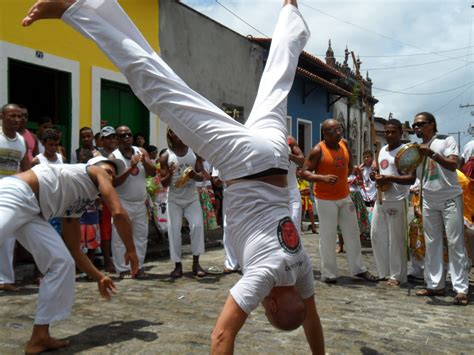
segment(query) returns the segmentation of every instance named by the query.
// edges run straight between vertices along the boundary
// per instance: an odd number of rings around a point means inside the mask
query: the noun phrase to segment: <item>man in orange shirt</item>
[[[348,259],[350,274],[375,283],[378,279],[368,271],[362,261],[360,236],[355,207],[349,195],[348,175],[352,170],[352,164],[348,147],[346,141],[342,139],[342,129],[338,121],[334,119],[326,119],[322,125],[322,141],[315,146],[310,152],[303,167],[302,177],[308,181],[316,183],[315,188],[316,207],[319,215],[320,231],[320,250],[322,266],[322,278],[327,283],[337,283],[336,245],[337,225],[340,225],[346,248],[346,254]]]

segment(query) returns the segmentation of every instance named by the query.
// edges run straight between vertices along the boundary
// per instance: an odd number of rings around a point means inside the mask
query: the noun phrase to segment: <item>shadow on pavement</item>
[[[116,321],[105,324],[97,325],[86,329],[80,333],[66,338],[72,343],[68,348],[54,352],[57,353],[68,354],[81,352],[98,347],[105,346],[112,344],[128,341],[132,339],[137,339],[146,342],[152,342],[159,338],[155,332],[139,330],[143,328],[150,326],[162,325],[164,323],[158,322],[152,322],[144,320],[135,320],[133,321]]]
[[[377,350],[364,346],[360,348],[361,354],[368,355],[375,355],[380,354]]]

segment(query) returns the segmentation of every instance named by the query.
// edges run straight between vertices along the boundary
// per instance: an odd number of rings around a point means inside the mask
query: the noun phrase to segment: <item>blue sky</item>
[[[390,112],[401,121],[412,121],[414,114],[421,111],[430,111],[436,116],[440,132],[447,133],[467,130],[470,123],[474,124],[474,107],[460,109],[459,105],[474,104],[474,12],[472,0],[366,0],[356,1],[333,0],[329,1],[299,0],[299,7],[310,28],[312,35],[305,50],[323,59],[330,38],[337,59],[342,62],[345,46],[361,57],[364,72],[368,69],[374,85],[374,94],[380,101],[374,109],[377,116],[387,117]],[[278,0],[181,0],[186,4],[241,34],[270,37],[282,3]],[[465,144],[471,137],[465,133],[461,137],[461,145]],[[400,92],[392,93],[384,90]]]

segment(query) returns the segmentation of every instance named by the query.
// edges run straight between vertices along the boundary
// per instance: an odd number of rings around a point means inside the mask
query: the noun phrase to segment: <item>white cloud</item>
[[[382,0],[351,1],[333,0],[329,1],[299,0],[299,7],[311,30],[312,36],[305,50],[321,57],[325,54],[329,37],[336,55],[342,56],[346,45],[361,57],[363,69],[412,65],[438,61],[442,62],[413,67],[385,70],[371,70],[370,74],[375,87],[389,90],[422,93],[438,92],[465,85],[474,81],[474,11],[471,0],[438,1],[424,0],[400,0],[396,1]],[[437,118],[440,132],[446,133],[467,130],[470,123],[474,123],[474,116],[469,115],[474,108],[459,108],[460,104],[474,104],[474,85],[453,91],[434,95],[409,95],[389,94],[374,90],[374,94],[380,100],[375,109],[377,115],[387,117],[390,111],[402,121],[412,121],[414,114],[421,111],[432,111]],[[271,36],[280,8],[278,0],[192,0],[182,1],[228,27],[244,35],[250,34],[261,37],[262,35],[228,12],[220,3],[267,36]],[[453,72],[438,79],[411,89],[404,89],[435,78],[451,71]],[[434,54],[433,52],[467,47],[471,48]],[[467,142],[470,137],[463,134],[462,143]],[[425,55],[409,56],[399,55],[430,53]],[[465,68],[453,71],[469,63]],[[367,57],[372,55],[385,57]]]

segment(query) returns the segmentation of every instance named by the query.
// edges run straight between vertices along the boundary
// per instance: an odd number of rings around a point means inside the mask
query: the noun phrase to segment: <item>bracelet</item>
[[[430,157],[432,160],[436,160],[437,155],[439,154],[435,152],[433,152],[433,155],[432,153]]]

